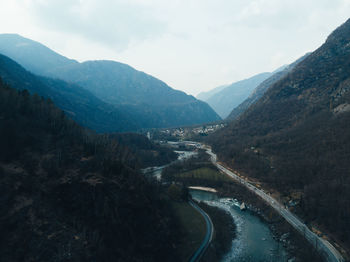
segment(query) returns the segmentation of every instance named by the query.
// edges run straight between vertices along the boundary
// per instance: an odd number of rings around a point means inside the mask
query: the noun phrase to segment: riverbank
[[[211,161],[219,170],[250,191],[255,195],[265,201],[266,204],[270,207],[288,222],[295,230],[301,234],[306,241],[317,250],[318,254],[328,261],[344,261],[344,256],[346,255],[340,253],[340,249],[335,248],[334,244],[332,245],[326,238],[321,236],[317,234],[317,231],[313,232],[314,230],[313,228],[311,229],[306,225],[304,221],[299,218],[285,207],[283,204],[278,201],[279,197],[273,196],[269,193],[260,188],[259,184],[256,184],[256,181],[250,181],[245,177],[236,174],[228,169],[221,163],[217,162],[217,157],[215,153],[213,153],[209,147],[206,147],[206,151],[211,157]]]
[[[179,239],[179,244],[176,249],[182,262],[188,261],[195,251],[199,248],[204,237],[206,233],[206,227],[204,218],[200,214],[200,213],[193,208],[190,204],[185,201],[170,201],[171,207],[179,222],[179,227],[181,239]]]
[[[296,261],[306,261],[310,262],[315,261],[315,262],[324,261],[324,259],[306,239],[298,232],[273,209],[263,200],[248,190],[242,185],[233,181],[234,182],[224,184],[223,187],[217,189],[219,198],[220,197],[236,198],[239,202],[245,202],[248,208],[248,211],[253,213],[268,225],[275,239],[280,242],[287,251],[290,257]]]
[[[289,257],[298,261],[322,261],[323,258],[318,254],[314,248],[301,234],[297,232],[272,208],[263,200],[227,175],[220,172],[212,163],[209,156],[203,150],[199,150],[198,155],[194,158],[167,168],[163,172],[164,178],[187,186],[208,187],[217,189],[219,197],[226,197],[235,198],[242,202],[246,203],[250,212],[252,212],[264,222],[268,224],[275,239],[281,243],[286,249],[290,255]]]
[[[210,206],[202,202],[197,204],[208,214],[211,219],[214,226],[214,235],[212,241],[207,250],[205,254],[200,261],[205,262],[217,262],[221,261],[225,254],[230,250],[232,243],[232,239],[234,239],[236,235],[236,227],[235,222],[230,214],[221,209],[216,207]]]
[[[255,215],[252,212],[240,210],[240,204],[236,199],[228,198],[220,198],[215,194],[208,192],[195,190],[191,190],[190,193],[193,198],[197,200],[202,201],[210,206],[216,207],[230,215],[234,221],[236,228],[236,236],[230,240],[230,247],[227,253],[225,252],[221,261],[223,262],[242,261],[277,261],[286,262],[290,258],[285,250],[280,243],[273,238],[271,231],[265,222],[260,219]]]
[[[287,249],[290,254],[289,258],[293,261],[323,261],[320,256],[306,240],[304,237],[297,232],[273,209],[266,203],[256,195],[224,173],[220,171],[211,161],[212,160],[206,152],[199,147],[195,150],[197,154],[184,161],[176,162],[172,165],[165,167],[161,176],[163,182],[174,183],[185,188],[189,186],[206,187],[215,188],[218,192],[219,196],[226,196],[244,201],[248,206],[249,212],[253,212],[254,216],[259,217],[263,223],[268,224],[276,240]],[[261,242],[263,237],[257,241]],[[250,236],[254,238],[255,235]]]

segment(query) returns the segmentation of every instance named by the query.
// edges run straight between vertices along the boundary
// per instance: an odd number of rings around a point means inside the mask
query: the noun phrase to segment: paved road
[[[205,148],[207,153],[211,156],[211,160],[214,165],[223,172],[242,184],[257,195],[263,199],[271,206],[293,226],[297,230],[304,235],[309,242],[316,247],[318,251],[322,253],[326,257],[327,261],[332,261],[340,262],[344,261],[343,257],[335,247],[331,243],[324,239],[318,236],[308,229],[308,227],[298,218],[288,210],[283,207],[282,205],[269,195],[264,192],[264,191],[259,189],[249,182],[243,179],[226,168],[222,165],[217,162],[217,156],[213,153],[209,147],[204,147],[202,144],[202,148]]]
[[[191,200],[189,202],[191,206],[192,206],[202,215],[206,222],[206,234],[200,246],[197,250],[192,256],[189,261],[192,262],[194,262],[199,261],[205,252],[212,240],[214,229],[214,227],[210,218],[207,213],[206,213],[196,204]]]

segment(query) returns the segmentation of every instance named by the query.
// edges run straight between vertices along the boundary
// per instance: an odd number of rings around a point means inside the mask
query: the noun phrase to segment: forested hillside
[[[102,131],[137,131],[142,128],[153,128],[172,127],[205,123],[220,120],[220,118],[209,105],[181,91],[173,89],[162,81],[152,76],[137,70],[128,65],[114,61],[88,61],[81,63],[67,58],[51,50],[42,44],[20,36],[11,34],[0,34],[0,52],[19,63],[27,70],[41,76],[60,79],[72,84],[73,89],[78,86],[92,94],[95,98],[102,101],[115,109],[121,121],[118,130],[114,129],[113,122],[103,121],[106,125]],[[114,115],[113,110],[108,110],[105,115]],[[97,110],[101,109],[97,106],[91,106]],[[81,122],[80,116],[75,119]]]
[[[0,261],[179,261],[174,251],[176,244],[176,222],[169,211],[168,206],[160,197],[159,188],[148,183],[141,175],[136,172],[137,156],[116,140],[111,139],[104,135],[97,135],[80,127],[55,106],[50,99],[44,99],[37,95],[30,95],[28,91],[16,91],[0,81],[0,188],[1,192],[0,201]]]
[[[134,133],[116,133],[108,136],[114,139],[117,139],[120,144],[128,148],[131,152],[137,156],[138,160],[137,162],[139,166],[145,168],[145,167],[160,166],[168,163],[177,159],[177,155],[174,151],[167,147],[159,145],[154,142],[150,140],[145,136],[140,134]]]
[[[350,19],[331,34],[323,45],[297,65],[293,71],[274,84],[259,101],[249,108],[240,118],[227,127],[210,136],[208,140],[221,159],[231,167],[249,176],[264,182],[266,186],[274,188],[281,192],[283,196],[295,198],[297,205],[295,210],[308,222],[316,222],[324,231],[337,238],[345,246],[350,249],[350,121]]]

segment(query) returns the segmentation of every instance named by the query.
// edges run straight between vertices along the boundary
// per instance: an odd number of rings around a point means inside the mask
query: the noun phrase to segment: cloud
[[[152,15],[153,10],[150,6],[140,1],[107,0],[103,1],[89,0],[53,0],[49,1],[35,0],[24,0],[23,3],[30,14],[35,20],[36,24],[49,30],[67,33],[82,37],[88,40],[97,42],[119,50],[125,49],[133,41],[142,41],[146,39],[151,39],[160,35],[166,30],[166,24]]]
[[[227,83],[240,80],[265,71],[272,71],[283,64],[292,62],[307,52],[315,49],[323,43],[329,34],[350,16],[350,0],[226,0],[174,0],[170,1],[156,0],[0,0],[0,32],[18,33],[43,43],[58,52],[80,61],[90,59],[112,59],[126,63],[161,79],[173,87],[193,94]]]

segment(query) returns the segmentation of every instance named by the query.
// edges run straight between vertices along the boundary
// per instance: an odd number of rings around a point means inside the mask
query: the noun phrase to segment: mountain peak
[[[178,90],[174,90],[162,81],[152,76],[140,71],[136,70],[129,65],[110,60],[102,60],[88,61],[81,63],[67,58],[53,51],[47,47],[37,42],[25,38],[18,35],[9,35],[0,35],[0,52],[14,60],[23,67],[34,74],[63,80],[72,84],[78,88],[81,87],[87,91],[102,103],[103,101],[103,109],[107,105],[118,110],[121,119],[129,120],[141,128],[173,127],[177,126],[197,124],[219,120],[220,118],[206,103],[199,101],[183,92]],[[94,123],[98,120],[94,115],[90,115]],[[120,130],[125,130],[126,126],[131,126],[127,123],[122,126]],[[127,127],[127,130],[135,130],[135,128],[131,129]],[[89,107],[90,103],[85,105]]]

